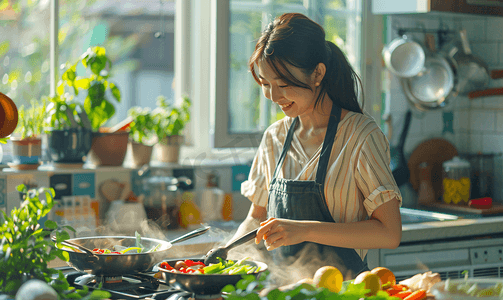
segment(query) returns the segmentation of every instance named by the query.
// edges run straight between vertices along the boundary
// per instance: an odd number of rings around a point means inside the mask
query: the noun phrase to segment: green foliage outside
[[[40,219],[48,214],[54,205],[55,190],[51,188],[28,189],[25,185],[19,185],[16,190],[23,195],[24,199],[19,208],[14,208],[8,216],[5,212],[1,211],[0,219],[2,222],[0,226],[0,291],[9,295],[14,295],[24,282],[30,279],[38,279],[47,283],[58,293],[59,299],[102,299],[110,297],[110,293],[96,290],[90,293],[87,287],[77,290],[69,285],[62,272],[48,267],[47,263],[57,258],[68,261],[69,257],[67,252],[59,249],[55,246],[61,247],[61,242],[71,237],[65,229],[75,231],[71,226],[65,226],[60,230],[54,221],[47,220],[44,225],[48,230],[43,229],[38,223]],[[56,237],[56,244],[49,237],[50,233],[52,229]]]

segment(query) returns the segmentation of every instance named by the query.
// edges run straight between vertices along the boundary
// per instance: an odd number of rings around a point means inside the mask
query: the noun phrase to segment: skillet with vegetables
[[[261,266],[251,266],[245,262],[251,258],[245,258],[237,261],[229,260],[223,260],[219,258],[220,262],[216,264],[212,264],[206,265],[201,261],[196,261],[188,259],[182,260],[177,261],[173,267],[167,262],[162,262],[159,267],[173,273],[177,273],[210,274],[226,274],[231,275],[250,274],[259,272],[261,270]]]

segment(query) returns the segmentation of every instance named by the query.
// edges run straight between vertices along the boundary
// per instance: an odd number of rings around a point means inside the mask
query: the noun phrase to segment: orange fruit
[[[341,287],[342,287],[343,277],[342,273],[336,268],[332,266],[325,266],[318,269],[315,273],[313,279],[313,284],[317,287],[322,287],[326,288],[332,292],[336,293],[340,291]]]
[[[369,271],[373,274],[377,275],[379,278],[381,283],[382,289],[385,289],[392,286],[396,284],[396,280],[395,276],[393,272],[387,268],[383,267],[377,267]]]
[[[355,284],[359,284],[364,283],[365,285],[365,289],[371,290],[365,295],[367,296],[371,296],[376,294],[381,288],[381,283],[379,277],[375,274],[374,274],[369,271],[365,271],[361,273],[355,278],[355,279],[353,283]]]

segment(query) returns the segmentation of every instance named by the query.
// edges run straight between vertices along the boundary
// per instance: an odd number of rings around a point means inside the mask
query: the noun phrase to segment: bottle
[[[204,222],[213,221],[218,221],[222,220],[222,212],[224,201],[225,192],[218,188],[218,182],[219,180],[216,174],[212,172],[213,173],[208,174],[207,179],[206,189],[202,192],[201,203],[201,209],[203,220]]]

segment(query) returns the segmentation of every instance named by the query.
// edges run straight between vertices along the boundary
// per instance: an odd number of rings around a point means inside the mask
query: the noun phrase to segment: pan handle
[[[209,226],[201,228],[200,228],[190,232],[186,234],[174,239],[169,242],[172,244],[182,242],[191,238],[196,237],[203,234],[207,232],[210,228]]]
[[[75,249],[88,255],[93,257],[97,257],[96,256],[93,252],[86,248],[82,246],[72,242],[68,241],[62,241],[61,244],[62,244],[73,249]],[[55,242],[57,241],[56,236],[51,236],[51,239]]]
[[[498,79],[503,78],[503,70],[492,70],[491,73],[491,78],[494,79]]]
[[[479,97],[490,96],[499,95],[503,95],[503,88],[491,88],[493,89],[489,89],[478,91],[473,91],[469,93],[468,94],[468,98],[471,99],[477,98]]]

